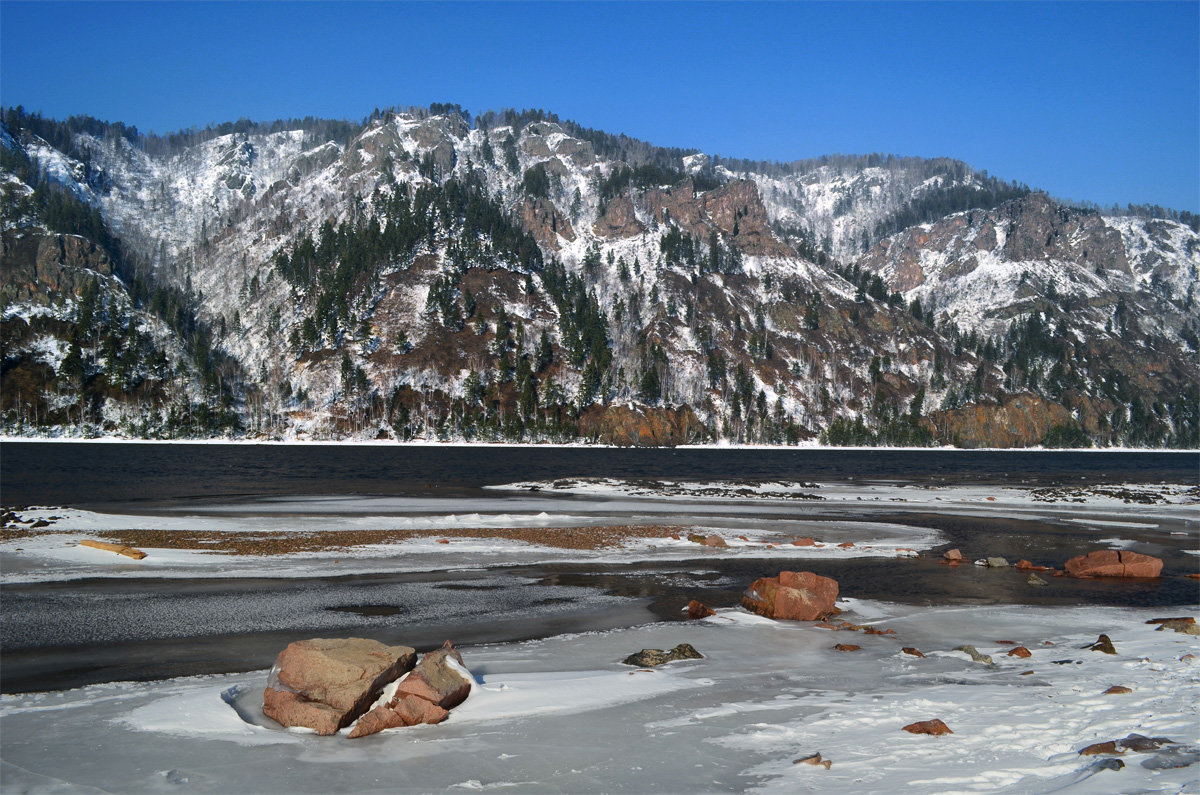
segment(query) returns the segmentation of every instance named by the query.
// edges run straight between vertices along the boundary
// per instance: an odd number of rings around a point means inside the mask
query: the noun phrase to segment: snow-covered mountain
[[[52,195],[98,213],[135,302],[149,309],[154,290],[166,290],[192,313],[181,348],[222,362],[196,368],[226,393],[212,408],[236,414],[242,432],[253,435],[509,438],[596,438],[623,443],[736,440],[782,442],[802,440],[1024,444],[1093,438],[1100,443],[1195,444],[1195,323],[1189,318],[1197,280],[1197,233],[1176,221],[1105,217],[1068,208],[953,161],[867,156],[768,165],[658,148],[532,112],[469,116],[452,108],[383,113],[354,128],[302,123],[150,140],[94,124],[77,129],[6,115],[5,285],[19,263],[9,238],[65,231],[46,209]],[[1107,370],[1110,361],[1060,362],[1094,347],[1138,366]],[[5,324],[20,323],[27,301],[6,293]],[[1047,326],[1053,343],[1027,340],[1032,326]],[[16,400],[5,393],[10,428]]]

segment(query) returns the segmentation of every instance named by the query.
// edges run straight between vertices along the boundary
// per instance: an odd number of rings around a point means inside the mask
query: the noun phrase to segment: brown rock
[[[444,721],[448,716],[448,711],[422,698],[414,696],[408,696],[398,700],[394,699],[387,705],[374,708],[359,719],[350,733],[349,738],[356,738],[376,733],[384,729],[411,726],[422,724],[435,724]]]
[[[1016,565],[1015,563],[1015,568],[1019,570],[1031,570],[1035,567],[1033,563],[1025,559],[1021,559]]]
[[[1005,656],[1013,656],[1021,658],[1028,658],[1032,656],[1030,651],[1025,646],[1017,646],[1006,653],[1008,654]]]
[[[719,548],[727,547],[728,545],[724,538],[719,535],[713,534],[704,538],[704,540],[700,542],[703,545],[711,547],[721,547]]]
[[[672,446],[700,441],[705,438],[706,429],[691,407],[686,405],[673,408],[663,407],[635,407],[624,405],[601,406],[593,405],[586,408],[579,417],[579,435],[586,439],[619,446]]]
[[[1188,616],[1182,617],[1158,618],[1151,619],[1145,622],[1148,625],[1173,623],[1196,623],[1194,617]]]
[[[838,594],[838,585],[835,580],[807,572],[784,572],[777,577],[756,579],[742,596],[742,606],[767,618],[813,621],[824,617],[836,611],[834,604]]]
[[[1133,692],[1131,688],[1125,686],[1115,685],[1107,689],[1104,694],[1127,694]]]
[[[1188,620],[1172,620],[1161,622],[1156,631],[1173,630],[1174,632],[1192,635],[1200,635],[1200,626],[1190,619]]]
[[[285,726],[307,726],[323,734],[331,734],[357,719],[378,696],[381,688],[412,667],[416,651],[404,646],[390,647],[373,640],[358,638],[318,639],[293,642],[279,654],[264,693],[264,714]]]
[[[900,650],[904,653],[913,656],[921,658],[927,657],[921,652],[917,649],[913,647],[904,647]]]
[[[277,690],[268,686],[264,691],[263,713],[285,727],[303,727],[312,729],[322,735],[333,735],[342,727],[345,711],[335,709],[326,704],[306,700],[290,690]]]
[[[1105,634],[1100,634],[1096,642],[1084,648],[1113,655],[1118,654],[1110,638]]]
[[[854,547],[854,543],[849,541],[836,545],[840,548],[849,548]]]
[[[1075,577],[1111,577],[1134,578],[1156,578],[1160,576],[1163,564],[1161,559],[1151,556],[1123,550],[1097,550],[1085,555],[1074,557],[1067,561],[1064,567],[1068,575]]]
[[[644,225],[637,219],[634,206],[628,195],[622,195],[614,198],[607,204],[603,216],[599,218],[593,227],[593,231],[596,236],[606,238],[621,238],[637,236],[645,231]]]
[[[792,764],[805,764],[824,767],[826,770],[830,769],[832,763],[831,760],[823,759],[820,752],[796,759]]]
[[[396,698],[401,699],[407,695],[415,696],[448,710],[461,703],[470,693],[472,682],[469,676],[452,667],[451,660],[465,671],[462,657],[449,640],[440,649],[426,654],[411,672],[399,685],[396,692]]]
[[[904,726],[902,730],[916,734],[941,735],[954,733],[941,719],[934,719],[930,720],[917,722]]]
[[[803,547],[811,546],[815,545],[815,540],[810,537],[806,537],[802,538],[799,538],[793,541],[792,546]]]
[[[702,603],[696,600],[691,600],[687,606],[687,611],[689,619],[701,619],[709,616],[716,615],[714,611]]]
[[[1106,741],[1087,746],[1079,751],[1079,755],[1085,755],[1114,754],[1123,753],[1123,749],[1119,750],[1117,746],[1117,741]]]
[[[1190,573],[1185,575],[1187,578],[1200,580],[1200,574],[1194,573]]]
[[[959,549],[955,548],[947,551],[943,554],[943,559],[950,561],[960,561],[963,559],[963,555]]]
[[[851,644],[844,644],[840,643],[835,645],[834,649],[841,652],[851,652],[861,650],[862,647],[857,645]]]

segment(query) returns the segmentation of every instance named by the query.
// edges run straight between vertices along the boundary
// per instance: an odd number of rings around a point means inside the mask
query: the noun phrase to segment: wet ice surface
[[[451,788],[533,792],[794,792],[814,789],[853,792],[1032,792],[1195,791],[1197,776],[1196,755],[1200,670],[1185,654],[1200,653],[1200,639],[1143,624],[1161,612],[1100,607],[1046,608],[1003,606],[924,608],[849,599],[845,619],[895,630],[895,638],[825,630],[803,623],[771,622],[732,608],[700,623],[661,623],[519,643],[467,646],[461,652],[479,682],[472,696],[442,725],[392,730],[359,741],[283,730],[261,715],[261,691],[268,672],[181,678],[153,683],[111,683],[63,692],[4,696],[0,708],[4,729],[1,771],[5,792],[428,792]],[[1166,753],[1125,753],[1122,770],[1103,769],[1104,757],[1080,757],[1077,751],[1090,743],[1123,738],[1133,732],[1176,742]],[[693,644],[707,657],[646,672],[617,662],[642,647],[668,648],[681,641]],[[902,725],[937,717],[955,732],[942,738],[906,734]],[[1100,633],[1111,635],[1117,656],[1081,649]],[[953,647],[966,643],[995,658],[994,668],[974,662]],[[1000,640],[1021,642],[1033,652],[1030,660],[1005,656]],[[833,762],[830,770],[792,762],[816,751]],[[1102,695],[1115,683],[1134,689],[1129,695]],[[910,645],[929,655],[922,660],[899,652]],[[835,652],[838,642],[859,644],[859,652]]]

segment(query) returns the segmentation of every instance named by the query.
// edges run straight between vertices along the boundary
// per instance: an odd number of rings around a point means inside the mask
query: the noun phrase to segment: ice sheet
[[[801,623],[774,622],[734,609],[699,622],[663,624],[460,650],[480,684],[443,725],[392,730],[359,740],[281,730],[258,711],[267,672],[100,685],[71,691],[0,698],[0,750],[5,792],[45,791],[50,780],[59,791],[165,791],[182,782],[201,792],[425,792],[457,787],[531,792],[684,791],[1025,792],[1194,791],[1198,766],[1162,766],[1192,759],[1200,730],[1200,667],[1186,655],[1200,653],[1200,639],[1142,623],[1156,614],[1144,610],[987,606],[928,609],[846,599],[846,619],[896,630],[896,637],[830,631]],[[1079,748],[1136,733],[1179,743],[1172,756],[1126,752],[1120,771],[1096,767],[1105,757],[1079,757]],[[643,647],[667,648],[688,641],[706,656],[646,672],[620,664],[622,657]],[[907,723],[937,717],[955,732],[941,738],[901,732]],[[976,663],[952,648],[967,642],[994,658],[995,666]],[[1119,652],[1114,656],[1083,649],[1104,631]],[[792,762],[816,751],[833,763],[830,770]],[[1025,644],[1033,655],[1028,659],[1005,656],[1005,640]],[[858,652],[835,652],[835,642],[862,645]],[[1116,683],[1133,689],[1130,694],[1104,695]],[[922,659],[900,652],[911,645],[929,655]]]

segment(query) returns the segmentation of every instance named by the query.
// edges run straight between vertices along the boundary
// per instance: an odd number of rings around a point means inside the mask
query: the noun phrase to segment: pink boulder
[[[810,572],[794,572],[784,571],[778,576],[756,580],[742,595],[742,605],[752,611],[769,618],[791,620],[814,621],[838,612],[834,604],[838,595],[838,583],[833,579],[820,576]]]
[[[388,728],[440,723],[448,717],[448,711],[424,699],[413,696],[408,696],[398,700],[394,699],[386,705],[376,707],[362,716],[349,734],[349,738],[356,738],[373,734]]]
[[[956,548],[946,551],[943,555],[943,559],[950,561],[961,561],[963,558],[961,551]]]
[[[412,667],[416,650],[403,646],[388,647],[378,641],[359,638],[327,639],[319,638],[294,642],[280,653],[272,670],[264,694],[264,714],[285,726],[305,726],[323,734],[333,734],[362,715],[377,698],[384,685],[394,680]]]
[[[1074,577],[1112,577],[1135,578],[1156,578],[1160,576],[1163,564],[1161,559],[1151,556],[1123,550],[1097,550],[1082,556],[1074,557],[1067,561],[1064,567],[1068,575]]]

